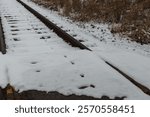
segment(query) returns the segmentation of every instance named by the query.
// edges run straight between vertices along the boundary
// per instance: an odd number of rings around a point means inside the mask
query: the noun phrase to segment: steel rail
[[[16,0],[20,3],[29,11],[35,16],[42,22],[50,29],[51,29],[60,37],[74,47],[79,47],[81,49],[86,49],[92,51],[90,49],[81,43],[73,37],[67,33],[57,26],[42,15],[33,9],[29,6],[25,4],[25,3],[20,0]]]
[[[138,82],[124,72],[114,65],[109,62],[105,60],[104,60],[106,64],[107,64],[113,68],[127,79],[135,85],[145,93],[145,94],[150,95],[150,89]]]
[[[4,33],[2,25],[1,16],[0,18],[0,52],[1,50],[2,54],[6,54],[6,47],[5,40]]]

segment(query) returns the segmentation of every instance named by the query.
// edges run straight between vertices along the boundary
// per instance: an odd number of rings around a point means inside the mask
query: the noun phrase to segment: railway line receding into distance
[[[66,96],[57,92],[49,92],[49,93],[32,90],[23,92],[19,94],[11,85],[12,84],[8,84],[6,88],[4,89],[0,88],[0,97],[3,97],[0,99],[43,99],[41,98],[46,99],[111,99],[107,96],[104,96],[100,98],[94,98],[89,96],[81,95],[83,96],[72,95]],[[29,11],[35,16],[42,22],[50,29],[52,30],[60,37],[70,45],[74,47],[79,47],[80,49],[84,49],[88,50],[92,52],[92,50],[77,40],[73,37],[71,36],[56,25],[50,21],[42,15],[26,4],[20,0],[16,0]],[[139,89],[145,93],[145,94],[150,95],[150,89],[136,81],[129,75],[124,72],[108,61],[104,59],[102,58],[104,57],[100,57],[107,65],[116,71],[120,74],[125,78],[131,82],[132,82],[132,84],[139,88]],[[0,51],[4,54],[6,54],[6,49],[5,38],[1,21],[1,17],[0,19]],[[125,96],[123,97],[116,97],[113,99],[124,99],[125,97]],[[46,98],[43,98],[44,97]]]

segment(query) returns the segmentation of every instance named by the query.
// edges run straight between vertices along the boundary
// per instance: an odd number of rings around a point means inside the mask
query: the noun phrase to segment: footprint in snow
[[[76,63],[72,61],[70,63],[73,65]]]
[[[84,78],[86,76],[83,74],[84,73],[80,74],[80,77]]]
[[[42,32],[37,32],[37,34],[42,34]]]
[[[21,41],[19,39],[15,38],[12,40],[17,41]]]
[[[95,85],[91,85],[93,84],[89,85],[81,86],[77,89],[82,89],[91,88],[89,87],[94,88],[95,88]]]
[[[36,70],[37,73],[41,72],[41,70]]]
[[[12,35],[19,35],[17,33],[13,33]]]
[[[45,39],[45,37],[43,36],[41,37],[39,38],[41,39]]]
[[[68,56],[64,55],[65,58],[68,58],[66,57]]]
[[[32,62],[30,63],[32,64],[37,64],[39,62],[34,61]]]
[[[84,40],[79,40],[79,42],[84,42]]]

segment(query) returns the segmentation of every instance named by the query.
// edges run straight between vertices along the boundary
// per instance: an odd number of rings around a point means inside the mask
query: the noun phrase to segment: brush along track
[[[55,33],[66,41],[70,43],[73,46],[78,47],[82,49],[86,49],[91,51],[93,51],[81,43],[79,42],[75,39],[60,28],[46,18],[42,15],[30,7],[20,0],[16,0],[20,3],[33,14],[43,22],[48,28],[53,29]],[[111,67],[115,70],[122,75],[136,86],[142,90],[145,94],[150,95],[150,89],[143,85],[139,83],[132,78],[121,70],[109,62],[103,59],[105,63]]]

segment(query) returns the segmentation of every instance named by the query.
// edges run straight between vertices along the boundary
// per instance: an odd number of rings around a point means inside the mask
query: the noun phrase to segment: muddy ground
[[[11,92],[11,90],[7,91],[9,90],[5,88],[5,89],[0,88],[0,100],[122,100],[126,98],[125,96],[121,97],[117,97],[117,96],[113,99],[111,99],[107,96],[103,96],[98,98],[90,97],[92,96],[81,95],[77,95],[73,94],[69,95],[64,95],[60,93],[55,91],[51,92],[42,91],[32,90],[24,91],[20,93],[19,93],[15,91]]]

